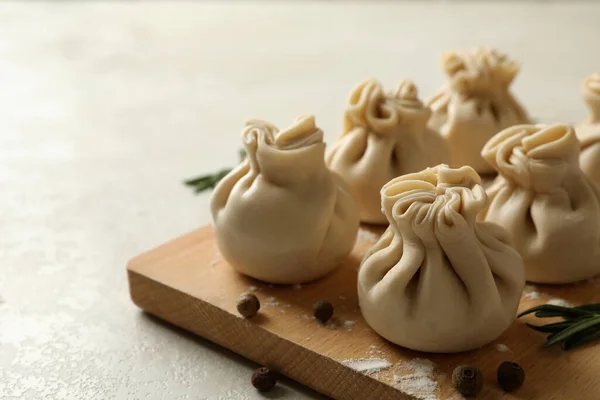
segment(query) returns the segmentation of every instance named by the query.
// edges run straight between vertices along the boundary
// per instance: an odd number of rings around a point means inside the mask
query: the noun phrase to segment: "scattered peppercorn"
[[[461,365],[454,369],[452,376],[452,382],[456,389],[463,395],[469,397],[475,397],[482,390],[484,381],[483,375],[479,369],[473,366]]]
[[[249,318],[253,316],[257,313],[260,308],[260,303],[258,299],[254,294],[250,293],[243,293],[239,298],[237,302],[237,309],[240,314],[245,317]]]
[[[261,367],[254,371],[251,378],[251,382],[254,387],[260,392],[266,392],[271,390],[275,386],[277,381],[274,373],[265,367]]]
[[[525,373],[521,366],[514,362],[510,362],[506,361],[501,363],[497,371],[497,379],[499,384],[505,392],[511,392],[516,390],[522,386],[524,382],[525,377]]]
[[[313,307],[313,313],[314,317],[324,323],[332,317],[334,311],[331,303],[327,301],[320,300],[315,303]]]

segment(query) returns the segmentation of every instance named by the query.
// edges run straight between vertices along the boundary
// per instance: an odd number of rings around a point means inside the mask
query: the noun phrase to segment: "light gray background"
[[[579,121],[586,113],[578,91],[582,78],[600,68],[600,5],[539,3],[515,4],[385,3],[371,4],[276,2],[211,4],[203,2],[57,3],[24,2],[0,4],[0,297],[0,399],[260,399],[248,382],[253,365],[212,345],[142,315],[129,300],[125,269],[128,258],[208,222],[208,195],[194,197],[181,183],[181,179],[235,163],[243,120],[254,116],[284,126],[301,113],[314,113],[329,141],[339,132],[347,91],[365,77],[376,77],[389,87],[402,78],[413,79],[426,97],[444,82],[438,62],[442,50],[486,45],[497,46],[524,63],[513,89],[533,115],[545,121]],[[271,397],[306,398],[314,395],[297,385],[276,390]]]

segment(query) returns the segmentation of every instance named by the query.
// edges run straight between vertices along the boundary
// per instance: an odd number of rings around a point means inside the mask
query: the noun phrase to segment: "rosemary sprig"
[[[195,194],[198,194],[207,190],[212,189],[217,185],[219,181],[232,171],[232,168],[226,168],[212,174],[203,175],[183,181],[185,185],[193,188]],[[240,162],[244,161],[247,155],[244,149],[240,149],[239,152]]]
[[[588,304],[575,307],[566,307],[546,304],[531,308],[519,314],[518,317],[534,313],[537,318],[547,318],[562,317],[563,321],[541,325],[535,325],[527,323],[527,326],[539,332],[548,333],[544,347],[550,347],[560,343],[563,350],[568,350],[591,342],[600,338],[600,303]]]

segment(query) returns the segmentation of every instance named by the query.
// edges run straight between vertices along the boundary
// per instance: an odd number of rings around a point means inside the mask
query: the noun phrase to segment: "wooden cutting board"
[[[453,370],[459,363],[479,366],[485,377],[485,387],[478,399],[539,399],[600,400],[600,345],[592,345],[566,353],[558,348],[543,349],[544,335],[531,330],[523,323],[535,320],[535,316],[519,319],[496,341],[478,350],[452,355],[418,353],[389,343],[370,329],[361,316],[357,301],[356,286],[357,269],[364,253],[374,242],[379,231],[363,227],[356,246],[344,265],[330,275],[316,282],[300,286],[267,285],[236,273],[220,256],[209,225],[132,259],[127,266],[132,300],[143,310],[234,351],[260,364],[268,366],[293,379],[336,399],[462,399],[452,387],[450,377]],[[600,302],[600,279],[573,285],[527,287],[520,306],[521,310],[559,298],[574,304]],[[514,394],[504,394],[496,384],[496,368],[504,360],[517,361],[526,371],[526,384]],[[248,320],[241,318],[236,311],[236,301],[241,292],[253,291],[261,301],[260,314]],[[335,316],[329,324],[323,325],[312,317],[312,304],[318,300],[329,300],[335,306]],[[356,371],[360,369],[388,363],[389,367],[376,371]]]

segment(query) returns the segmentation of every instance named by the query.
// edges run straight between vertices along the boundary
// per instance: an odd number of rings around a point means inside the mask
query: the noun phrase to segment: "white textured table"
[[[0,325],[0,399],[260,399],[248,381],[255,366],[212,345],[145,316],[130,302],[124,266],[128,258],[209,221],[207,194],[195,198],[181,183],[182,178],[236,162],[242,123],[248,117],[266,118],[283,127],[299,114],[314,113],[330,141],[341,125],[341,112],[349,89],[359,80],[373,75],[389,86],[404,78],[413,79],[427,96],[444,81],[437,62],[443,49],[468,48],[481,44],[497,46],[525,63],[514,89],[531,114],[544,121],[575,121],[586,114],[579,93],[580,80],[599,68],[600,4],[543,4],[452,5],[444,3],[318,4],[271,3],[214,5],[203,3],[33,3],[0,5]],[[318,396],[289,382],[271,394],[270,398],[310,398]]]

